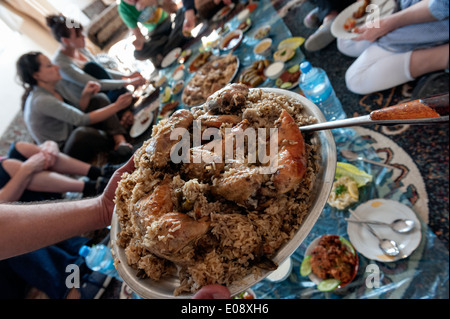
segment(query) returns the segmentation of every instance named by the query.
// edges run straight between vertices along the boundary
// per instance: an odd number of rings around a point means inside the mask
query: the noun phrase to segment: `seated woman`
[[[130,85],[137,87],[143,85],[146,80],[137,72],[130,75],[125,75],[113,70],[104,68],[101,64],[97,63],[96,58],[85,48],[85,38],[82,25],[77,23],[77,27],[67,27],[75,24],[72,20],[60,15],[50,15],[46,19],[54,38],[61,44],[53,58],[53,63],[59,66],[62,78],[68,81],[71,89],[80,94],[83,89],[89,81],[93,81],[98,82],[101,86],[101,91],[107,95],[111,102],[115,102],[120,95],[128,92],[125,86]],[[119,113],[123,127],[128,127],[133,124],[133,117],[130,110],[126,109]]]
[[[118,166],[109,165],[102,167],[93,166],[60,153],[56,143],[48,140],[39,146],[30,143],[20,142],[12,144],[7,157],[0,161],[0,203],[15,202],[35,202],[60,198],[63,192],[81,192],[85,198],[101,194],[106,186],[109,179]],[[30,285],[46,293],[52,299],[71,298],[93,298],[100,288],[94,285],[99,284],[106,278],[97,273],[91,273],[84,265],[83,259],[78,255],[78,251],[81,246],[88,243],[90,239],[82,237],[73,237],[57,244],[46,247],[15,257],[0,261],[0,298],[23,298],[25,289]],[[67,265],[79,265],[81,281],[85,282],[85,288],[80,290],[70,289],[66,286],[66,279],[69,274],[65,272]],[[65,174],[89,177],[87,181],[78,180],[67,176]]]
[[[49,58],[39,52],[31,52],[21,56],[17,62],[17,73],[26,91],[23,98],[23,106],[25,122],[30,133],[35,141],[40,144],[47,140],[52,140],[56,142],[61,150],[72,157],[88,162],[92,160],[99,152],[112,152],[111,155],[119,158],[109,160],[123,162],[132,155],[132,146],[127,142],[125,137],[126,131],[121,125],[116,113],[128,107],[132,99],[131,93],[122,94],[112,105],[104,94],[97,94],[101,88],[98,83],[88,82],[81,95],[81,99],[78,99],[62,79],[57,65],[52,64]]]
[[[401,0],[399,4],[399,10],[393,14],[383,18],[374,20],[372,24],[362,26],[356,30],[361,34],[352,39],[338,39],[338,48],[341,52],[349,56],[357,58],[346,72],[346,80],[347,88],[354,93],[363,95],[388,89],[414,80],[419,77],[432,72],[448,69],[449,65],[449,0]]]

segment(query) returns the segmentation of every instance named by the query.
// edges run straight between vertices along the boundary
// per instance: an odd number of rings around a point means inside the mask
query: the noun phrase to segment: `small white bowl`
[[[268,56],[270,55],[272,51],[271,49],[272,43],[272,39],[270,38],[265,38],[258,43],[253,50],[254,54],[264,56]]]
[[[241,21],[241,22],[246,20],[250,15],[250,11],[249,9],[245,9],[243,10],[236,16],[237,20]]]
[[[264,71],[264,75],[268,78],[274,80],[278,78],[282,75],[285,69],[285,63],[281,61],[276,61],[269,65]]]

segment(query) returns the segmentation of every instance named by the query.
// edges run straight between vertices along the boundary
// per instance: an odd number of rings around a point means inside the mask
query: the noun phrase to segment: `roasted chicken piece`
[[[193,121],[193,116],[191,112],[185,109],[181,109],[173,113],[171,117],[162,125],[150,140],[150,141],[146,148],[146,152],[150,155],[150,159],[153,165],[157,167],[164,167],[170,159],[171,151],[172,147],[180,141],[181,137],[174,139],[170,138],[171,134],[175,129],[179,128],[183,128],[187,129],[191,125]]]
[[[172,201],[172,184],[168,181],[164,181],[155,188],[153,192],[144,197],[136,203],[136,207],[135,222],[143,236],[143,243],[150,252],[157,256],[165,258],[174,262],[184,264],[189,262],[181,252],[186,247],[209,230],[210,222],[204,219],[196,220],[185,214],[174,211],[175,206]]]
[[[230,84],[220,91],[213,95],[208,98],[205,104],[205,109],[214,114],[234,114],[244,108],[249,91],[248,87],[246,85],[238,83],[233,83],[235,84]]]

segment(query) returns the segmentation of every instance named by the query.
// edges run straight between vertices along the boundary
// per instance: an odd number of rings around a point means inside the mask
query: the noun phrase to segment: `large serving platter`
[[[277,253],[273,259],[274,262],[279,265],[291,255],[296,250],[313,228],[325,205],[334,180],[336,164],[336,147],[332,133],[328,130],[312,132],[308,138],[311,144],[320,145],[319,152],[320,160],[320,169],[317,175],[310,200],[311,204],[306,218],[291,240],[284,245]],[[190,298],[193,296],[189,294],[174,297],[173,291],[179,286],[179,280],[176,275],[157,281],[150,279],[141,279],[137,277],[137,270],[128,265],[125,250],[116,244],[116,240],[120,230],[120,225],[118,220],[118,216],[114,212],[111,227],[111,243],[113,255],[116,262],[117,270],[122,279],[139,295],[144,298]],[[290,97],[299,101],[304,105],[304,111],[305,115],[316,117],[319,122],[325,122],[324,115],[316,105],[304,97],[296,93],[287,90],[272,88],[250,89],[251,90],[260,90]],[[257,277],[253,275],[249,275],[240,280],[235,282],[228,287],[232,296],[236,295],[245,290],[251,287],[263,279],[272,272],[263,269],[261,275]]]

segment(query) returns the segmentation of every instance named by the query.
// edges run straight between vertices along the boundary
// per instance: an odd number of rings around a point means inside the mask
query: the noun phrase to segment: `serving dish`
[[[187,82],[183,91],[182,98],[182,102],[186,105],[191,107],[199,105],[205,102],[207,97],[205,95],[203,99],[196,98],[196,101],[189,100],[189,91],[193,90],[196,94],[200,90],[203,95],[206,90],[206,92],[211,90],[216,91],[220,89],[226,85],[226,84],[231,83],[236,76],[239,70],[240,64],[239,58],[235,55],[230,55],[236,59],[236,66],[234,70],[227,79],[224,79],[223,86],[219,87],[217,78],[214,78],[215,81],[207,80],[208,73],[208,68],[212,67],[218,61],[225,59],[229,54],[227,55],[215,56],[211,56],[208,62],[203,65],[197,70],[195,75]],[[205,89],[205,85],[211,85],[211,87]],[[216,89],[212,89],[212,84],[218,88]],[[196,87],[196,84],[201,85]]]
[[[334,180],[336,160],[336,148],[333,136],[330,131],[315,132],[308,136],[309,143],[319,145],[318,154],[320,167],[311,193],[316,195],[310,198],[310,205],[307,215],[302,224],[293,236],[293,238],[279,249],[272,260],[275,263],[279,265],[291,255],[303,241],[312,229],[321,213],[325,205]],[[185,294],[174,297],[173,293],[175,288],[179,285],[179,281],[178,277],[174,275],[156,282],[150,279],[140,279],[136,276],[138,271],[128,266],[125,251],[116,244],[117,237],[120,230],[120,226],[117,214],[114,212],[111,227],[111,237],[112,251],[119,274],[126,283],[139,295],[144,298],[191,298],[192,294]],[[318,107],[306,98],[296,93],[285,90],[270,88],[250,89],[251,90],[261,90],[264,92],[287,96],[296,100],[304,105],[304,111],[305,115],[315,117],[318,122],[325,122],[324,116]],[[261,274],[256,277],[252,274],[234,282],[228,287],[232,296],[236,295],[246,290],[269,275],[270,271],[261,269]]]
[[[335,235],[324,235],[317,238],[312,241],[307,248],[305,252],[305,259],[302,263],[302,269],[305,263],[309,261],[315,248],[319,245],[320,240],[325,237],[336,239],[338,239],[343,246],[347,248],[347,254],[350,254],[354,256],[355,265],[351,270],[350,279],[343,282],[337,283],[336,281],[337,286],[331,290],[343,288],[353,281],[358,271],[359,265],[359,257],[351,243],[348,240],[341,236]],[[311,271],[308,275],[311,281],[318,285],[320,291],[320,284],[325,280],[330,280],[328,279],[321,279],[318,275]],[[324,263],[327,264],[327,262]]]

